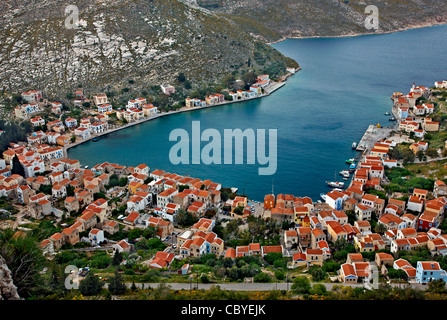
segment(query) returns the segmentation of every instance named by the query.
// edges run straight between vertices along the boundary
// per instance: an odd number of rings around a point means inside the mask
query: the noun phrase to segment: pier
[[[392,130],[394,130],[394,128],[386,127],[378,127],[374,125],[370,125],[361,139],[358,145],[357,146],[356,150],[364,152],[371,149],[371,148],[378,140],[387,138]]]

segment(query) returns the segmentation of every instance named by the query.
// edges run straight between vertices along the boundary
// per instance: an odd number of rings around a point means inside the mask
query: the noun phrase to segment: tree
[[[426,155],[432,158],[434,158],[438,157],[438,154],[437,149],[433,148],[429,148],[428,150],[427,148]]]
[[[112,261],[112,265],[115,266],[116,266],[120,265],[123,260],[123,256],[121,252],[117,251],[115,251]]]
[[[180,209],[174,219],[175,219],[175,223],[179,225],[180,226],[187,227],[192,225],[199,220],[187,211]]]
[[[94,268],[103,269],[107,268],[110,264],[112,260],[105,252],[102,252],[98,254],[91,260],[90,265],[90,266]]]
[[[88,273],[85,279],[81,280],[79,285],[79,289],[82,294],[82,295],[89,296],[96,295],[100,293],[102,289],[103,284],[101,282],[98,276],[93,274],[94,273]]]
[[[123,187],[127,185],[128,179],[127,177],[123,177],[118,180],[120,188],[121,187]]]
[[[177,80],[180,82],[184,82],[186,81],[186,77],[184,73],[182,72],[180,72],[177,77]]]
[[[124,294],[126,290],[126,286],[121,275],[122,274],[119,274],[117,268],[115,271],[115,276],[110,278],[109,280],[109,284],[108,289],[112,294],[117,295]]]
[[[376,233],[383,234],[387,231],[387,229],[385,225],[381,223],[378,223],[374,228],[374,230]]]
[[[309,273],[311,274],[313,282],[314,281],[321,281],[325,279],[327,275],[326,273],[321,267],[317,266],[313,266],[309,269]]]
[[[431,292],[435,293],[442,294],[446,293],[447,291],[445,287],[446,285],[445,281],[441,279],[436,279],[438,280],[431,281],[428,286],[428,291]]]
[[[203,283],[209,283],[210,281],[207,275],[205,274],[203,274],[200,278],[200,282]]]
[[[12,160],[12,174],[17,174],[23,177],[25,177],[25,171],[22,165],[19,160],[17,155],[14,155],[13,159]]]
[[[190,80],[186,80],[183,82],[184,88],[188,90],[192,88],[191,82]]]
[[[327,295],[327,291],[326,287],[322,284],[314,284],[312,287],[312,289],[310,291],[311,294],[322,295]]]
[[[14,284],[20,297],[25,298],[31,296],[33,292],[39,290],[43,284],[40,272],[45,265],[46,261],[38,245],[39,242],[35,238],[28,236],[19,236],[11,229],[4,229],[0,234],[0,254],[5,260],[6,264],[10,270]]]
[[[271,277],[267,273],[261,272],[255,276],[254,279],[255,282],[266,283],[270,282],[271,281]]]
[[[251,71],[244,73],[244,75],[242,77],[243,81],[247,84],[250,85],[256,82],[256,77],[257,77],[255,73]]]
[[[308,278],[304,276],[297,276],[293,281],[291,288],[293,290],[298,294],[307,294],[310,292],[311,288],[310,282]]]
[[[416,157],[420,160],[418,161],[422,161],[424,156],[424,155],[423,151],[419,150],[418,152],[417,150]]]
[[[222,83],[225,87],[229,88],[232,87],[236,80],[234,75],[232,74],[229,74],[225,75],[222,81]]]

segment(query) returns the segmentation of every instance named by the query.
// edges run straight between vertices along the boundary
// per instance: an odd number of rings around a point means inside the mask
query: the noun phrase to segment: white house
[[[160,86],[164,94],[169,95],[175,93],[175,87],[171,85],[162,85]]]
[[[68,118],[65,120],[65,124],[67,128],[72,129],[76,127],[77,125],[77,120],[73,118]]]
[[[327,193],[325,198],[325,202],[334,209],[337,210],[342,210],[343,202],[347,197],[348,196],[336,190],[332,191]]]
[[[103,114],[109,113],[112,112],[112,105],[108,104],[104,104],[102,105],[98,105],[97,109],[98,113]]]
[[[409,201],[408,199],[407,210],[420,213],[421,212],[422,212],[424,201],[422,200],[418,197],[414,196],[410,196]]]
[[[98,245],[105,240],[103,230],[98,230],[100,229],[93,228],[89,233],[89,240],[92,246],[96,246]]]

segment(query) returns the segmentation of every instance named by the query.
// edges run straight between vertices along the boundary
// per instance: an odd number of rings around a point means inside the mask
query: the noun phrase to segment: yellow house
[[[138,188],[143,184],[137,181],[133,181],[129,183],[128,189],[130,193],[131,195],[132,193],[132,195],[136,193]]]
[[[310,264],[315,265],[322,266],[324,261],[324,259],[323,250],[319,249],[308,249],[310,248],[306,249],[306,262]]]
[[[296,206],[298,207],[294,207],[294,219],[295,223],[300,225],[304,226],[304,219],[305,217],[309,217],[309,208],[305,206]],[[308,218],[308,225],[306,226],[310,226],[310,221]]]
[[[222,239],[218,238],[216,238],[211,244],[211,253],[218,255],[222,255],[222,254],[224,250],[224,242]]]
[[[238,196],[234,198],[232,206],[232,211],[230,212],[234,212],[234,209],[238,207],[242,207],[245,208],[247,204],[247,199],[246,197],[242,197]]]

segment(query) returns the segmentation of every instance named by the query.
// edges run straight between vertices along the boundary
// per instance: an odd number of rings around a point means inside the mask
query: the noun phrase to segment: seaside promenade
[[[282,81],[280,82],[274,82],[268,86],[264,89],[264,93],[258,96],[250,98],[246,98],[238,100],[232,101],[226,101],[219,103],[208,105],[201,107],[193,107],[195,108],[183,107],[178,110],[165,112],[154,115],[140,120],[136,120],[130,123],[126,124],[122,126],[111,128],[100,133],[95,134],[91,134],[89,138],[81,140],[77,140],[73,143],[71,143],[63,147],[64,158],[68,158],[68,150],[78,145],[82,144],[95,138],[98,138],[105,135],[134,126],[148,121],[154,120],[158,118],[166,116],[180,113],[193,111],[215,107],[236,103],[240,103],[262,98],[268,96],[285,85],[287,82]]]
[[[378,127],[375,125],[370,125],[367,129],[365,133],[358,144],[356,149],[357,151],[361,151],[364,153],[368,152],[371,148],[378,140],[387,138],[393,130],[396,130],[392,127]]]

